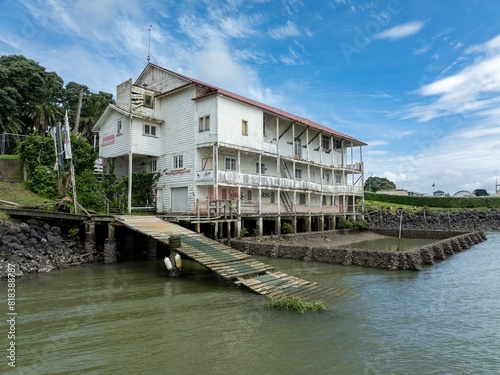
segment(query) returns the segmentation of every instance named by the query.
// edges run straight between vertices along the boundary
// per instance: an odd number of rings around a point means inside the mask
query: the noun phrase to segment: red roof
[[[348,140],[358,143],[360,145],[367,145],[367,144],[352,137],[305,118],[293,114],[276,108],[234,93],[209,84],[178,73],[159,66],[154,64],[149,63],[140,75],[136,82],[144,75],[149,66],[168,72],[181,78],[193,83],[210,88],[213,91],[200,96],[194,99],[198,99],[210,95],[219,94],[244,103],[260,108],[268,112],[287,118],[291,120],[336,136]]]

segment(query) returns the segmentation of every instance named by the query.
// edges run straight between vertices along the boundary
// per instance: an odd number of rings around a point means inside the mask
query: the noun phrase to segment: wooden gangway
[[[162,243],[168,245],[171,236],[180,236],[182,245],[175,250],[185,257],[202,265],[224,278],[233,282],[239,286],[244,286],[262,295],[272,298],[278,298],[282,296],[299,296],[305,300],[319,300],[328,296],[345,294],[342,290],[324,287],[314,282],[310,282],[284,273],[275,271],[274,267],[253,259],[248,255],[234,249],[174,223],[168,222],[154,216],[130,216],[116,216],[117,221],[131,229],[153,238]]]

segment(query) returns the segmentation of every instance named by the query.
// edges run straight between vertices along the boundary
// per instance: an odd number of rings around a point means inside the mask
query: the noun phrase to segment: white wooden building
[[[366,143],[309,120],[149,63],[135,82],[129,80],[117,86],[116,105],[110,105],[94,127],[99,133],[99,156],[105,159],[114,158],[117,178],[136,172],[161,172],[156,191],[156,212],[170,218],[197,224],[210,222],[216,234],[222,230],[238,236],[242,227],[261,233],[279,233],[285,221],[300,231],[334,229],[336,218],[360,216],[363,197],[363,173],[362,148]],[[128,210],[132,209],[129,188]],[[220,223],[225,221],[230,224],[223,227]]]

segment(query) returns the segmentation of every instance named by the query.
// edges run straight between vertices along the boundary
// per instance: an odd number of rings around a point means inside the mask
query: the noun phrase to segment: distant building
[[[437,190],[433,192],[433,196],[438,197],[442,197],[446,195],[447,194],[443,191],[441,190]]]
[[[473,195],[478,196],[489,196],[489,193],[484,189],[477,189],[473,191]]]
[[[461,191],[457,191],[453,196],[454,197],[463,197],[474,196],[476,195],[466,190],[459,190]]]

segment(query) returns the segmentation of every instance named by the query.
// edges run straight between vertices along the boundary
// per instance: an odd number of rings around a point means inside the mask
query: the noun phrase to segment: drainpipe
[[[129,215],[131,212],[132,204],[131,200],[132,188],[132,178],[133,156],[133,144],[132,139],[133,129],[133,125],[132,127],[133,121],[131,113],[129,116],[130,121],[129,128],[129,137],[130,141],[129,150],[129,164],[128,168],[129,170],[128,191],[128,197],[127,208]]]

